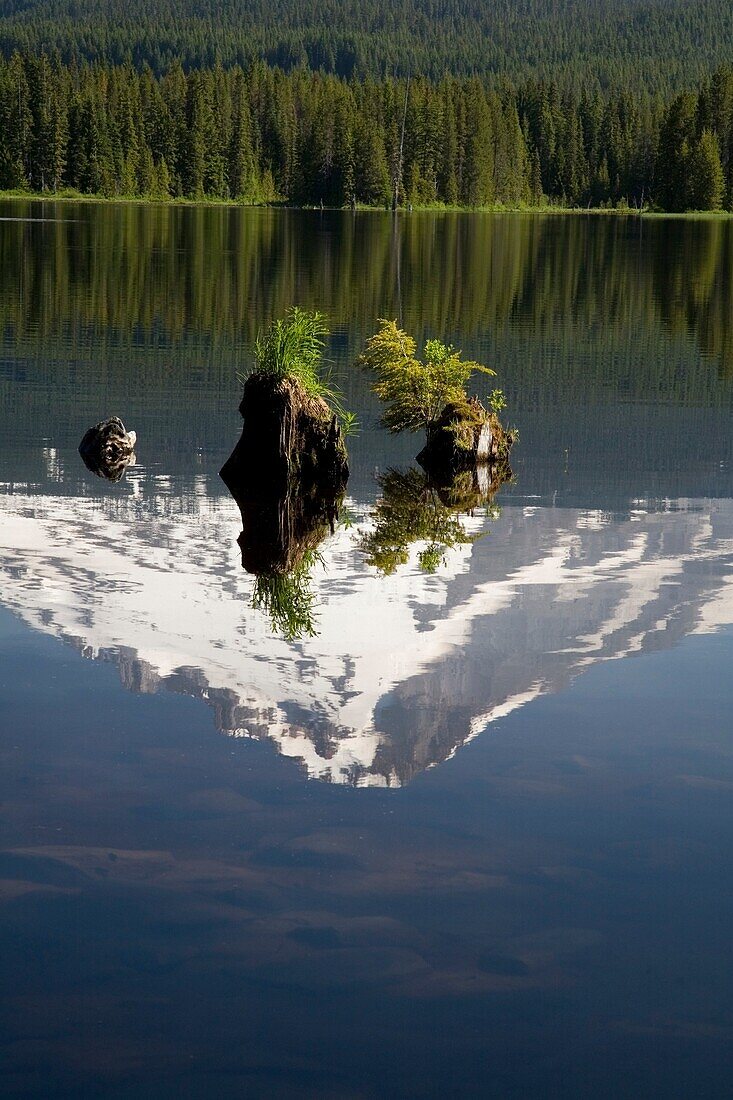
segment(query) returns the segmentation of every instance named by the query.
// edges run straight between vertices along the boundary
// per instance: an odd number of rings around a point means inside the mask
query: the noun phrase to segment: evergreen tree
[[[462,201],[469,205],[490,205],[495,199],[494,182],[494,147],[490,113],[483,87],[478,79],[472,79],[466,87],[466,128],[468,136],[465,148]]]
[[[246,81],[242,69],[238,68],[233,73],[231,89],[232,110],[231,121],[231,133],[228,154],[228,173],[230,194],[234,199],[257,195],[257,174],[255,166],[255,154],[252,138],[252,125]]]
[[[675,97],[666,112],[660,134],[655,175],[656,179],[655,200],[662,208],[671,211],[680,211],[688,208],[688,174],[690,153],[696,139],[697,96],[693,93],[684,93]]]
[[[63,66],[58,59],[16,55],[0,63],[0,187],[47,191],[71,187],[86,193],[231,198],[270,201],[280,196],[298,202],[342,206],[358,201],[376,204],[446,202],[473,205],[563,202],[569,205],[651,202],[662,210],[716,209],[733,201],[733,71],[723,68],[666,104],[661,96],[634,96],[628,90],[564,92],[553,82],[534,82],[517,89],[505,81],[493,89],[476,77],[464,81],[445,76],[437,86],[426,80],[346,80],[301,69],[287,74],[257,62],[250,67],[195,69],[188,74],[176,63],[159,79],[148,66]]]
[[[33,145],[32,138],[33,117],[29,105],[30,91],[23,61],[20,55],[15,53],[3,70],[0,85],[0,132],[3,138],[0,154],[0,186],[11,189],[26,189],[30,182],[30,151]]]
[[[720,157],[717,136],[710,129],[704,129],[694,146],[689,157],[688,170],[687,204],[691,210],[720,210],[725,192],[725,179]]]
[[[355,125],[354,146],[354,169],[355,191],[358,201],[368,204],[379,206],[388,204],[391,196],[390,180],[383,137],[379,131],[362,118],[358,118]]]

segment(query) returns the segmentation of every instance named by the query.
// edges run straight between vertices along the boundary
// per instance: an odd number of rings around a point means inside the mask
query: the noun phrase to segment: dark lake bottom
[[[0,1094],[15,1097],[564,1097],[721,1097],[730,1094],[733,1065],[733,286],[733,226],[724,222],[471,215],[391,215],[25,204],[5,203],[0,250]],[[329,315],[329,354],[361,429],[349,443],[351,475],[340,520],[320,546],[307,580],[314,633],[292,638],[253,602],[253,578],[240,566],[240,513],[217,474],[240,433],[238,378],[256,331],[294,303]],[[512,458],[513,476],[487,508],[449,517],[466,535],[424,565],[425,539],[408,539],[387,558],[373,553],[385,507],[446,509],[414,463],[420,437],[388,437],[355,358],[380,317],[396,317],[420,339],[438,335],[495,369],[520,437]],[[86,428],[113,413],[137,432],[136,459],[116,484],[93,476],[76,453]]]

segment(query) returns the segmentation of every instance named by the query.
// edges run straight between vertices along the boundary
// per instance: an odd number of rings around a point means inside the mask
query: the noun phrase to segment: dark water
[[[733,1030],[733,778],[731,733],[733,706],[733,224],[724,221],[352,214],[12,204],[0,208],[0,718],[0,921],[2,952],[0,1092],[10,1096],[261,1097],[720,1097],[730,1092]],[[316,636],[287,641],[251,603],[253,580],[239,565],[240,513],[216,474],[239,435],[237,372],[258,329],[295,302],[328,313],[333,333],[328,352],[362,428],[352,443],[347,507],[310,573]],[[435,573],[420,570],[421,542],[409,543],[393,573],[383,576],[364,554],[390,467],[409,473],[419,440],[387,437],[354,358],[381,316],[396,317],[419,336],[441,335],[496,369],[521,439],[494,507],[456,518],[467,538],[440,551]],[[138,432],[137,462],[116,485],[88,474],[75,450],[87,426],[114,412]]]

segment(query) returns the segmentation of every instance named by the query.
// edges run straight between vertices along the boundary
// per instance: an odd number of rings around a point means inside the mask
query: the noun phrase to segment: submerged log
[[[486,410],[478,398],[473,397],[465,401],[453,402],[446,405],[437,419],[428,430],[426,444],[416,459],[424,469],[431,473],[449,475],[457,471],[479,465],[508,466],[509,454],[514,441],[514,433],[505,430],[494,412]]]
[[[86,432],[79,446],[79,452],[87,468],[96,475],[115,482],[120,480],[128,466],[135,463],[134,447],[136,442],[136,433],[127,431],[120,418],[113,416],[97,424]]]

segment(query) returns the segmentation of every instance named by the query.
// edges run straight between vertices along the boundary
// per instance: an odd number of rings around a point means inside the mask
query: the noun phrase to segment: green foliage
[[[506,406],[506,398],[503,390],[499,389],[494,389],[489,396],[488,403],[492,411],[498,415]]]
[[[359,424],[357,415],[352,411],[344,411],[340,417],[342,432],[345,437],[355,434],[359,431]]]
[[[704,129],[693,148],[689,161],[688,188],[688,208],[692,210],[711,211],[721,209],[725,192],[725,178],[721,162],[719,143],[716,135],[708,129]]]
[[[265,332],[258,335],[254,346],[255,370],[259,373],[270,375],[278,379],[289,377],[297,379],[309,393],[316,395],[320,392],[321,379],[320,368],[325,342],[324,338],[329,332],[324,315],[316,311],[310,312],[295,306],[290,309],[284,318],[275,320]]]
[[[434,339],[425,342],[423,362],[416,358],[416,345],[414,339],[398,327],[396,321],[380,319],[380,328],[368,341],[364,352],[359,359],[360,365],[374,374],[373,392],[385,403],[384,424],[391,431],[427,429],[437,418],[447,403],[466,401],[465,386],[474,370],[489,375],[496,374],[491,369],[474,362],[461,360],[459,351]]]
[[[321,563],[322,559],[317,551],[308,551],[295,569],[287,573],[266,573],[257,575],[254,582],[252,601],[253,608],[263,611],[269,615],[273,631],[283,636],[286,641],[295,641],[307,636],[317,636],[317,620],[314,607],[315,598],[312,588],[312,569],[316,563]]]
[[[428,76],[437,81],[446,73],[527,80],[539,73],[550,79],[572,81],[575,86],[641,85],[653,92],[677,89],[697,78],[703,68],[724,62],[733,55],[733,28],[728,0],[617,0],[612,4],[590,3],[586,0],[529,0],[518,8],[515,0],[418,5],[412,0],[341,0],[337,7],[312,0],[131,0],[112,11],[107,0],[3,0],[2,46],[9,56],[15,48],[60,55],[67,62],[119,63],[130,57],[161,75],[177,60],[187,71],[216,65],[249,67],[259,59],[286,71],[307,68],[345,77]]]
[[[284,318],[274,320],[267,330],[258,334],[254,346],[254,364],[249,372],[269,375],[276,379],[292,378],[297,381],[309,396],[323,399],[338,416],[344,435],[356,430],[356,415],[344,409],[341,392],[334,382],[331,370],[322,366],[325,338],[329,332],[325,316],[317,311],[307,311],[296,306],[290,308]]]

